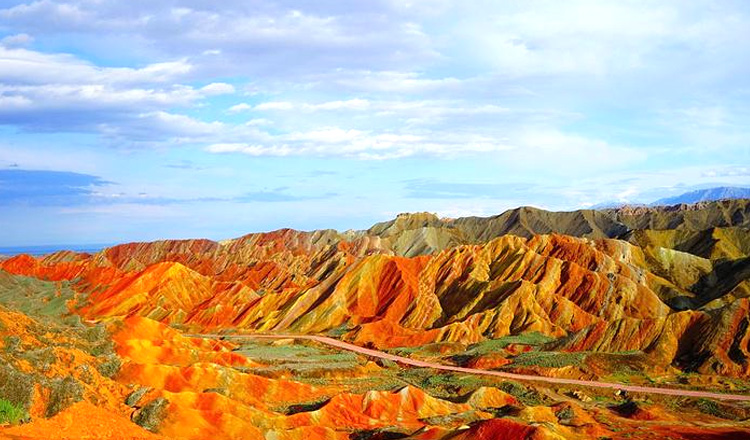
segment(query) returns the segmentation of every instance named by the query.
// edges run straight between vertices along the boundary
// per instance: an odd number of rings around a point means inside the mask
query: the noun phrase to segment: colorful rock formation
[[[735,200],[682,206],[554,213],[524,207],[489,218],[440,219],[430,214],[403,215],[360,232],[283,230],[249,235],[230,241],[182,240],[124,244],[93,254],[61,252],[38,258],[22,255],[0,260],[0,330],[11,339],[1,376],[30,378],[41,385],[24,388],[16,402],[34,419],[52,416],[40,430],[72,423],[82,414],[115,414],[110,430],[128,418],[168,438],[258,438],[303,439],[386,438],[578,438],[625,435],[611,427],[625,427],[633,438],[650,438],[630,421],[639,417],[654,424],[654,432],[663,432],[685,421],[664,407],[643,407],[627,415],[589,403],[582,406],[554,392],[534,405],[491,384],[475,383],[467,395],[431,396],[429,380],[414,384],[397,367],[361,358],[311,370],[302,360],[288,367],[275,358],[250,359],[232,342],[191,338],[187,333],[252,332],[330,334],[367,347],[401,350],[464,366],[589,379],[622,374],[622,366],[643,375],[671,377],[693,374],[698,384],[731,383],[740,388],[750,376],[750,201]],[[745,427],[724,426],[709,417],[704,420],[720,438],[743,438]],[[22,438],[34,428],[20,427],[1,432]],[[703,429],[692,425],[676,432],[684,439]],[[439,389],[463,394],[465,386],[447,383]],[[136,429],[125,436],[139,437]]]

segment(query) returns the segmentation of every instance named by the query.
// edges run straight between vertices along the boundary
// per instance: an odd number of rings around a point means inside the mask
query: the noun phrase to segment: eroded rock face
[[[208,331],[219,328],[311,333],[343,330],[344,339],[383,348],[451,341],[466,343],[535,331],[558,340],[554,347],[567,351],[642,351],[652,355],[658,367],[673,365],[689,370],[742,376],[747,374],[747,324],[742,318],[750,291],[750,243],[747,230],[749,202],[739,200],[685,206],[554,213],[524,207],[490,218],[440,219],[430,214],[404,215],[361,232],[340,233],[331,230],[301,232],[288,229],[246,236],[221,243],[204,240],[181,240],[119,245],[93,255],[61,252],[38,259],[20,255],[0,262],[6,272],[67,283],[73,293],[65,305],[88,319],[137,315],[195,330]],[[534,235],[539,232],[565,232],[571,235]],[[624,237],[628,242],[606,237]]]
[[[617,215],[574,213],[556,219],[527,208],[486,222],[506,228],[480,232],[482,220],[442,220],[429,215],[404,216],[364,233],[276,231],[221,243],[200,240],[121,245],[94,255],[60,253],[38,259],[21,256],[0,262],[0,300],[37,317],[0,309],[1,333],[18,339],[2,339],[2,350],[15,372],[49,384],[68,383],[54,399],[52,387],[20,387],[32,415],[32,424],[9,429],[9,434],[49,437],[73,423],[96,423],[100,431],[83,428],[73,434],[90,438],[159,438],[127,420],[169,438],[340,440],[355,438],[472,439],[521,439],[646,438],[670,435],[676,438],[746,438],[750,432],[743,407],[690,401],[677,410],[666,401],[633,403],[629,412],[606,391],[588,390],[583,393],[411,369],[361,356],[321,352],[288,339],[256,348],[261,358],[251,358],[244,347],[227,340],[190,338],[186,332],[212,332],[226,329],[313,333],[330,332],[359,344],[380,347],[418,347],[444,363],[456,358],[475,368],[502,368],[521,363],[525,373],[592,379],[622,370],[663,374],[693,370],[700,378],[747,377],[749,304],[741,276],[742,258],[727,261],[726,255],[743,249],[739,231],[711,250],[684,244],[694,236],[664,238],[656,233],[627,241],[606,238],[620,227]],[[684,229],[697,223],[678,211],[673,223]],[[554,226],[585,237],[547,234],[560,218],[568,222]],[[59,414],[45,420],[45,410],[59,399]],[[471,348],[474,342],[490,343],[504,342],[485,351]],[[71,325],[78,329],[68,336],[57,325]],[[70,319],[70,312],[80,313],[87,323]],[[85,327],[95,321],[107,322],[107,327]],[[496,234],[511,227],[518,235]],[[673,307],[682,300],[691,311]]]

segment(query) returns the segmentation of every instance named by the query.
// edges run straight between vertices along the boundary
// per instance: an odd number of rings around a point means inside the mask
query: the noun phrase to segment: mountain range
[[[709,201],[750,198],[750,188],[734,187],[717,187],[692,191],[676,196],[663,198],[656,201],[651,205],[663,205],[686,204],[690,204]]]
[[[268,353],[290,350],[271,345],[246,349],[219,341],[215,346],[188,336],[197,333],[325,334],[362,346],[468,367],[591,380],[626,376],[628,381],[682,381],[696,388],[730,382],[741,389],[750,375],[750,199],[735,199],[693,204],[554,212],[524,206],[492,217],[441,218],[429,213],[404,214],[361,231],[299,231],[285,229],[218,242],[203,239],[121,244],[94,253],[62,251],[42,256],[18,255],[0,261],[0,315],[7,314],[0,329],[17,328],[21,347],[6,354],[5,376],[23,378],[44,365],[62,380],[67,373],[81,389],[70,402],[83,401],[129,416],[153,431],[175,438],[199,438],[189,429],[211,426],[216,438],[237,438],[235,430],[247,430],[249,438],[349,438],[360,430],[375,439],[383,429],[396,427],[400,438],[455,438],[464,422],[479,432],[527,432],[511,438],[584,438],[629,426],[631,438],[648,438],[624,418],[570,426],[548,406],[568,402],[558,391],[532,391],[549,396],[531,403],[526,390],[510,397],[511,384],[482,391],[480,386],[464,388],[454,378],[442,383],[402,376],[410,373],[364,359],[339,370],[326,370],[344,358],[332,353],[318,364],[279,370],[272,365],[286,365],[295,355],[285,354],[268,365]],[[39,392],[0,388],[0,396],[10,393],[33,414],[52,416],[58,384],[52,375]],[[526,411],[525,416],[513,416],[513,428],[459,396],[495,394],[495,411]],[[649,416],[674,432],[681,415],[660,406]],[[144,404],[121,408],[114,396],[135,392],[143,387]],[[111,380],[101,374],[88,377],[79,371],[99,368],[114,359],[121,362]],[[374,384],[388,377],[409,385],[396,396]],[[575,400],[571,411],[583,418],[605,409]],[[99,327],[102,348],[91,347],[82,321]],[[59,325],[80,320],[68,343],[57,337]],[[55,361],[67,355],[75,373]],[[55,346],[43,361],[40,344]],[[741,406],[721,409],[744,414]],[[168,414],[149,422],[147,414]],[[295,436],[281,436],[294,426]],[[537,412],[552,411],[546,420]],[[268,404],[287,405],[283,411]],[[544,419],[546,428],[533,428]],[[248,390],[267,390],[254,396]]]
[[[750,198],[750,188],[738,187],[726,187],[722,186],[703,189],[699,189],[683,193],[675,196],[665,197],[649,203],[647,202],[603,202],[592,206],[591,209],[599,209],[597,210],[620,208],[626,206],[665,206],[681,204],[690,204],[713,201],[736,199]]]

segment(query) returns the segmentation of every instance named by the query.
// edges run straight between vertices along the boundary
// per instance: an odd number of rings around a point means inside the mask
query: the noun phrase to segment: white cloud
[[[748,60],[741,42],[750,29],[747,11],[735,6],[711,6],[703,0],[687,6],[675,0],[652,5],[639,2],[601,3],[593,0],[459,3],[440,0],[425,2],[371,2],[367,4],[316,2],[305,4],[289,1],[164,3],[30,0],[0,10],[0,25],[18,36],[32,33],[38,42],[75,30],[85,53],[111,60],[112,46],[126,48],[129,59],[149,60],[129,67],[100,67],[79,56],[0,46],[0,122],[31,128],[44,119],[46,130],[74,129],[147,138],[146,123],[155,123],[155,138],[170,133],[172,141],[245,146],[236,151],[273,155],[308,154],[383,158],[425,154],[442,156],[513,150],[513,156],[528,161],[541,152],[564,164],[600,162],[610,167],[643,160],[645,154],[603,132],[578,134],[562,128],[567,122],[587,119],[583,109],[610,109],[615,105],[642,111],[657,86],[691,80],[700,69],[686,69],[698,62],[708,72]],[[247,113],[250,120],[234,124],[187,118],[184,136],[158,115],[179,116],[181,109],[201,105],[207,96],[237,93],[233,85],[217,81],[228,78],[241,90],[251,90],[257,99],[229,106],[223,115]],[[720,135],[715,132],[733,126],[732,110],[720,101],[707,106],[681,105],[683,118],[701,119],[706,127],[697,140]],[[734,133],[721,144],[737,143],[743,133]],[[619,89],[633,81],[639,87]],[[666,105],[672,106],[672,95],[666,95]]]
[[[231,94],[235,93],[235,88],[231,84],[223,83],[212,83],[205,86],[200,89],[201,92],[207,95],[216,95]]]
[[[0,39],[0,45],[4,46],[8,48],[18,47],[22,47],[30,45],[34,41],[33,37],[25,33],[19,33],[21,34],[10,35]]]
[[[294,109],[294,105],[290,102],[265,102],[267,103],[262,103],[255,106],[254,109],[259,111],[274,110],[290,110]]]
[[[513,112],[510,108],[492,104],[472,104],[464,101],[448,100],[422,100],[404,101],[370,100],[358,98],[330,101],[315,103],[280,101],[275,101],[260,103],[254,107],[247,104],[239,104],[229,108],[230,113],[250,110],[263,111],[290,112],[296,111],[305,113],[320,112],[340,112],[348,114],[353,111],[363,112],[371,116],[392,116],[396,115],[407,118],[412,122],[421,120],[438,122],[438,118],[449,116],[464,116],[502,114],[507,114]]]
[[[662,68],[678,71],[680,64],[690,64],[705,56],[717,55],[727,47],[735,46],[740,35],[747,35],[748,15],[738,15],[736,8],[719,6],[705,1],[694,2],[687,6],[681,1],[666,1],[655,4],[645,4],[641,2],[600,2],[592,0],[561,2],[546,0],[535,0],[521,4],[506,4],[489,10],[484,2],[468,4],[463,14],[471,14],[471,21],[460,21],[453,28],[461,47],[468,47],[472,61],[512,76],[541,75],[603,75],[642,71],[659,62]]]
[[[10,48],[0,46],[0,82],[6,84],[102,84],[124,86],[128,85],[170,83],[182,78],[192,70],[193,66],[185,59],[176,61],[153,63],[141,68],[115,67],[99,67],[69,54],[49,54],[21,48]]]
[[[253,109],[253,106],[249,104],[245,103],[241,103],[230,107],[228,110],[229,113],[237,113],[247,111]]]
[[[420,60],[433,59],[436,55],[429,38],[417,23],[405,16],[397,17],[391,5],[375,3],[361,7],[335,3],[302,5],[295,2],[261,0],[257,2],[192,3],[184,7],[174,7],[172,3],[105,2],[85,0],[67,0],[63,3],[43,0],[0,9],[0,21],[42,34],[74,31],[79,34],[99,35],[106,34],[125,42],[141,42],[153,48],[181,56],[208,55],[204,61],[220,68],[225,73],[272,72],[276,75],[293,76],[297,70],[287,68],[290,60],[307,70],[328,71],[332,62],[339,67],[362,66],[371,63],[394,66],[404,62],[414,63]]]
[[[455,90],[459,89],[465,85],[466,80],[453,77],[427,78],[417,73],[410,71],[384,71],[362,70],[352,70],[338,73],[325,79],[338,86],[353,90],[361,90],[370,92],[389,93],[432,93],[450,89]]]
[[[272,125],[275,123],[273,121],[265,118],[256,118],[248,120],[244,124],[244,126],[252,127],[253,126],[267,126]]]
[[[220,154],[239,153],[255,156],[336,156],[370,160],[392,159],[420,155],[448,157],[468,153],[482,153],[507,150],[511,147],[497,139],[480,135],[458,135],[444,132],[419,135],[409,133],[371,132],[335,127],[327,127],[309,131],[274,135],[264,132],[254,132],[255,142],[231,142],[215,143],[205,147],[207,152]],[[240,136],[253,137],[251,133],[244,133]]]
[[[68,54],[49,54],[26,49],[0,46],[0,123],[16,125],[32,130],[53,131],[80,131],[97,133],[106,137],[143,142],[162,140],[182,141],[187,138],[206,135],[214,125],[176,114],[170,110],[176,107],[190,107],[208,96],[234,92],[234,86],[224,83],[212,83],[200,89],[175,82],[191,72],[193,66],[186,60],[152,63],[140,68],[120,67],[99,67]]]

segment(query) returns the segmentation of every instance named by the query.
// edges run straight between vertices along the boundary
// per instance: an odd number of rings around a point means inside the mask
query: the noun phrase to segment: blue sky
[[[5,246],[65,243],[76,244],[195,237],[222,239],[280,227],[358,229],[407,211],[431,211],[443,216],[490,215],[524,204],[557,210],[581,208],[604,202],[646,202],[699,187],[750,184],[750,7],[746,1],[447,1],[265,1],[27,0],[3,2],[0,8],[0,244]]]

